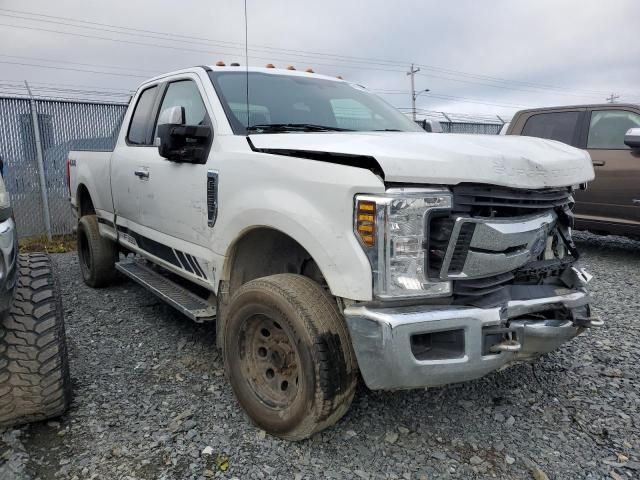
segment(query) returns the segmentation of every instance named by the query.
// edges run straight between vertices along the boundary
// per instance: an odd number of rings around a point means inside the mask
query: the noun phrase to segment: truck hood
[[[465,182],[483,183],[518,188],[538,188],[572,186],[592,180],[595,176],[589,153],[559,142],[529,137],[488,135],[432,134],[417,132],[334,132],[328,133],[296,133],[256,134],[249,137],[254,150],[318,159],[324,158],[317,154],[328,153],[327,162],[342,155],[352,157],[351,163],[368,169],[367,159],[382,168],[385,181],[392,182],[453,185]]]

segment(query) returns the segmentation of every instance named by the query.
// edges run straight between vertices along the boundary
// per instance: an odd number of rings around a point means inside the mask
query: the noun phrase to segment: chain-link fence
[[[126,104],[84,102],[0,97],[0,154],[4,167],[4,181],[10,194],[19,233],[23,237],[50,233],[54,235],[70,233],[73,228],[73,217],[70,209],[68,188],[66,184],[66,158],[71,149],[112,150],[126,109]],[[37,148],[34,123],[37,118],[41,149]],[[43,199],[46,194],[50,231],[47,233],[46,210]],[[44,187],[40,182],[39,164],[43,165]],[[42,162],[38,161],[39,150],[42,154]]]
[[[498,134],[503,124],[493,123],[480,123],[458,122],[440,122],[444,133],[457,133],[480,134],[489,134],[494,135]]]

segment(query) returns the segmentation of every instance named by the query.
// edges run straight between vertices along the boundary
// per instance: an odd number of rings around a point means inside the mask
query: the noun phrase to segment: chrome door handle
[[[135,175],[141,179],[148,179],[149,177],[149,172],[148,170],[138,169],[136,170],[134,170],[134,175]]]

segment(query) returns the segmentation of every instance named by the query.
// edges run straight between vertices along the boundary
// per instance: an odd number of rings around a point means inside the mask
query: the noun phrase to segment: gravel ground
[[[59,420],[0,432],[0,478],[68,479],[331,478],[385,478],[416,479],[453,478],[617,479],[640,478],[640,385],[637,364],[640,352],[636,339],[640,334],[638,285],[640,281],[640,243],[620,238],[579,234],[584,266],[596,276],[592,284],[596,313],[607,321],[606,326],[577,338],[564,349],[540,360],[535,366],[519,365],[472,382],[420,391],[374,393],[361,386],[350,412],[334,427],[305,442],[289,443],[273,438],[251,425],[239,408],[224,377],[222,359],[216,347],[213,327],[193,324],[126,279],[109,289],[93,290],[82,284],[75,253],[53,255],[62,286],[75,396],[70,412]]]

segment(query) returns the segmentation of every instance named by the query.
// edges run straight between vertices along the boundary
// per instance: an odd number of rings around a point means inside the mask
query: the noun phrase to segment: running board
[[[216,317],[216,308],[203,299],[154,270],[148,267],[143,261],[133,260],[127,260],[116,263],[116,269],[128,277],[144,287],[188,317],[192,320],[199,323],[213,321]]]

